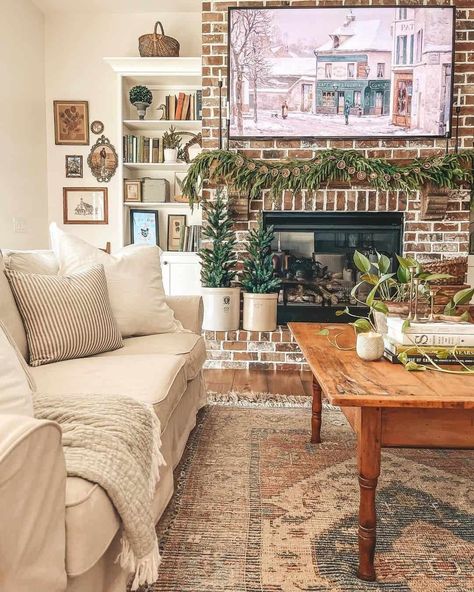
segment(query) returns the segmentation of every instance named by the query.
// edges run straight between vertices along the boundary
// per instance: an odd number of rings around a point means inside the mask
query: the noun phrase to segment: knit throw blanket
[[[34,401],[35,417],[60,423],[63,435],[62,439],[68,476],[80,477],[100,485],[107,493],[119,515],[123,525],[122,548],[118,559],[122,568],[133,574],[132,591],[141,585],[155,582],[158,576],[160,557],[152,510],[152,502],[159,476],[159,467],[165,463],[160,451],[161,443],[161,425],[151,406],[124,396],[84,395],[76,396],[36,395]]]

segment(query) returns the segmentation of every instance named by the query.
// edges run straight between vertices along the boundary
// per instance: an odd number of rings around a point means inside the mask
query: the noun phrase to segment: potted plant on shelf
[[[181,145],[181,139],[178,133],[172,125],[169,130],[164,132],[162,139],[164,151],[164,161],[167,163],[176,163],[178,156],[178,151]]]
[[[204,315],[203,326],[204,330],[227,331],[239,329],[240,311],[240,287],[231,287],[231,282],[235,278],[237,260],[234,253],[236,243],[235,234],[232,228],[232,222],[228,203],[221,189],[217,189],[215,200],[203,202],[202,206],[206,221],[203,230],[203,237],[209,241],[211,245],[200,250],[202,292],[204,303]]]
[[[140,120],[144,120],[146,113],[147,108],[151,105],[153,98],[152,92],[145,86],[141,85],[138,85],[131,88],[129,94],[129,98],[131,103],[137,110],[138,115]]]
[[[272,262],[271,245],[274,237],[273,226],[265,229],[262,216],[260,216],[257,227],[249,232],[247,249],[249,253],[243,264],[244,268],[241,281],[244,292],[243,321],[243,329],[251,331],[275,331],[277,324],[277,310],[278,292],[281,282],[280,278],[275,276]]]

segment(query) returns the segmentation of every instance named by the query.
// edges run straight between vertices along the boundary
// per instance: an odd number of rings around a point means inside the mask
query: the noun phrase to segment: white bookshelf
[[[161,138],[163,134],[172,124],[178,131],[198,133],[202,130],[202,122],[194,120],[161,120],[162,112],[159,108],[165,101],[164,97],[169,94],[192,93],[202,88],[201,57],[164,58],[112,57],[104,59],[117,74],[118,134],[120,141],[118,148],[119,164],[117,175],[122,179],[139,179],[143,177],[151,177],[167,179],[170,186],[170,199],[180,191],[176,179],[176,174],[185,175],[189,167],[187,163],[124,163],[122,137],[127,134]],[[160,246],[164,252],[167,247],[167,220],[170,213],[186,214],[188,224],[199,224],[203,221],[200,208],[191,209],[189,205],[173,201],[162,203],[124,202],[123,183],[121,183],[120,199],[118,200],[119,218],[122,229],[123,244],[130,243],[129,214],[131,208],[157,209],[159,217]],[[147,86],[153,92],[153,103],[148,109],[144,120],[139,120],[134,106],[129,103],[129,89],[138,84]],[[196,254],[181,253],[180,263],[187,257],[196,264]]]

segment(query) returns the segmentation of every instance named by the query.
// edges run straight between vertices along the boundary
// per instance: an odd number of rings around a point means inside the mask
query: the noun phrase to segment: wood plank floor
[[[233,390],[244,392],[268,392],[273,394],[292,395],[312,395],[312,382],[311,373],[267,371],[258,370],[208,369],[204,371],[208,390],[220,393],[224,393]]]

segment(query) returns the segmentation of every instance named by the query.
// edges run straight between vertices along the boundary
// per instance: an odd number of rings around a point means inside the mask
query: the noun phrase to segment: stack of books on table
[[[408,360],[420,364],[429,362],[424,354],[428,355],[432,360],[439,364],[457,364],[459,360],[468,365],[474,365],[474,323],[464,322],[417,322],[411,321],[409,326],[403,332],[404,319],[396,317],[387,317],[387,323],[388,329],[387,334],[384,338],[385,344],[384,357],[394,363],[398,363],[398,355],[405,352]]]

